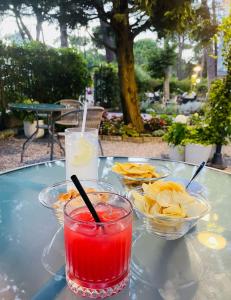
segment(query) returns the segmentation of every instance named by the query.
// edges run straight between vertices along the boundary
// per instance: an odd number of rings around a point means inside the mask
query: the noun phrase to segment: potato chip
[[[115,163],[115,164],[112,168],[113,171],[121,175],[132,178],[156,178],[160,177],[160,174],[157,173],[154,166],[148,164],[140,163],[133,163],[127,162],[129,163]]]
[[[55,211],[55,213],[60,223],[63,224],[63,217],[64,219],[63,213],[63,209],[66,202],[74,199],[73,203],[72,201],[72,205],[74,205],[76,207],[83,205],[83,201],[82,198],[79,193],[76,189],[71,189],[67,191],[69,192],[64,193],[60,193],[57,198],[57,200],[58,201],[54,202],[53,207]],[[91,197],[91,201],[94,202],[106,202],[108,199],[108,194],[106,194],[102,192],[96,195],[92,194]],[[86,193],[92,193],[97,192],[97,190],[93,188],[85,188]]]
[[[175,204],[170,206],[166,208],[165,207],[162,211],[162,214],[166,215],[180,217],[184,217],[182,218],[186,217],[186,214],[183,208],[178,204]]]
[[[196,198],[189,195],[184,186],[178,183],[169,181],[170,182],[165,182],[155,181],[157,182],[147,184],[143,182],[142,188],[144,193],[142,194],[135,192],[132,193],[134,200],[134,204],[136,208],[148,216],[152,216],[159,215],[178,218],[183,218],[195,215],[202,211],[204,207]]]
[[[150,214],[153,215],[157,214],[161,214],[162,210],[160,205],[156,202],[151,208],[150,210]]]

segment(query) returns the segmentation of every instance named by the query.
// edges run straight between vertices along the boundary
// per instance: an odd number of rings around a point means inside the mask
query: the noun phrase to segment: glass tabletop
[[[43,112],[61,111],[65,109],[66,107],[65,105],[48,103],[29,104],[22,103],[10,103],[8,104],[9,108],[17,110],[21,110]]]
[[[147,233],[137,219],[135,222],[130,285],[112,299],[122,300],[181,299],[216,299],[229,300],[231,293],[231,220],[230,216],[231,206],[231,175],[221,171],[205,168],[197,179],[198,186],[203,186],[204,190],[212,207],[210,214],[205,216],[189,233],[182,238],[174,241],[168,241]],[[63,260],[58,256],[54,258],[56,269],[53,274],[44,265],[42,258],[44,251],[49,243],[61,230],[59,225],[52,211],[42,206],[38,200],[38,193],[46,186],[65,180],[65,161],[55,161],[38,164],[4,173],[0,177],[0,284],[0,299],[35,299],[40,300],[51,299],[83,299],[72,294],[66,286]],[[115,161],[150,161],[147,159],[119,157],[104,157],[99,159],[99,177],[117,187],[117,191],[123,191],[118,178],[111,172],[111,168]],[[190,178],[196,167],[182,163],[162,160],[162,163],[172,171],[171,177],[175,180]],[[56,250],[63,247],[61,239],[57,239]]]

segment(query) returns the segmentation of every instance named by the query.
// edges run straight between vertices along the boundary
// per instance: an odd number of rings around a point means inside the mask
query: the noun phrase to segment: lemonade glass
[[[69,128],[65,130],[65,142],[66,164],[66,178],[68,181],[73,174],[77,175],[80,180],[98,180],[98,129],[85,128],[85,130],[82,134],[81,128]]]

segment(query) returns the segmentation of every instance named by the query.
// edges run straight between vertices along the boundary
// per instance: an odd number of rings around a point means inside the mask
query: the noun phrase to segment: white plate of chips
[[[202,195],[197,193],[187,192],[182,184],[171,181],[156,181],[155,183],[143,184],[142,187],[130,191],[128,196],[132,203],[137,215],[143,222],[148,232],[170,240],[179,238],[186,234],[202,217],[208,213],[210,209],[210,205]]]
[[[77,190],[72,181],[62,181],[64,182],[57,183],[46,188],[42,190],[39,194],[39,201],[46,207],[53,210],[56,217],[61,225],[63,225],[64,217],[63,212],[64,206],[68,200],[75,199],[79,202],[80,206],[82,205],[82,200]],[[102,192],[106,191],[115,192],[111,184],[103,181],[89,180],[82,180],[81,183],[87,193]],[[101,200],[103,203],[105,194],[103,192]]]
[[[160,163],[156,162],[151,163],[139,162],[126,162],[122,163],[116,162],[112,167],[112,172],[114,172],[121,180],[124,186],[129,189],[139,186],[140,186],[144,183],[147,183],[156,181],[165,178],[170,175],[171,172],[170,169]]]

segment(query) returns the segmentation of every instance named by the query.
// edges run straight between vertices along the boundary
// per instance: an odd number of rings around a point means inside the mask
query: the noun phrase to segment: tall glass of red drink
[[[85,205],[76,207],[75,200],[71,200],[65,205],[64,212],[64,232],[66,260],[66,277],[68,285],[74,293],[92,298],[104,298],[117,293],[126,286],[129,279],[129,269],[131,253],[132,235],[132,207],[130,202],[126,198],[116,194],[108,192],[97,192],[87,194],[96,210],[101,222],[96,223]]]

